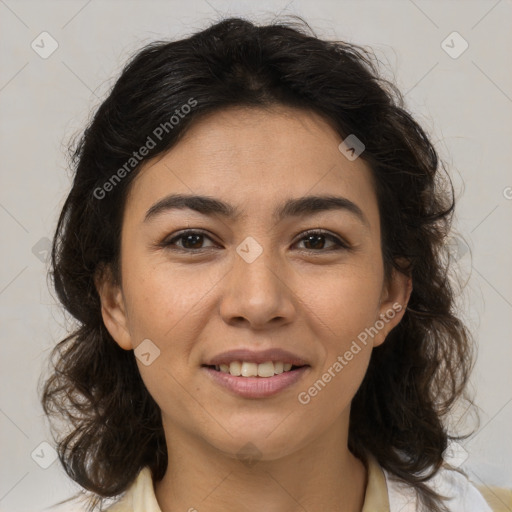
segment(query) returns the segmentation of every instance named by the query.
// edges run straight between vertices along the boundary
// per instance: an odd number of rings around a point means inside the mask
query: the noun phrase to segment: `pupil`
[[[317,243],[319,239],[323,238],[323,235],[309,235],[307,244],[308,243],[312,242],[314,248],[322,248],[317,246],[319,245],[313,241],[316,239]],[[321,245],[323,245],[322,243]]]
[[[201,248],[196,246],[198,242],[200,242],[202,238],[202,235],[186,235],[185,238],[185,246],[188,248]],[[196,243],[192,242],[193,243],[189,244],[190,241],[195,239],[196,241]],[[202,245],[199,243],[199,246]]]

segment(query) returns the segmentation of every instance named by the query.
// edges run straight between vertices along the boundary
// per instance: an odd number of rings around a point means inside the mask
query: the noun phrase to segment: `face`
[[[410,292],[410,281],[399,273],[385,280],[380,242],[379,213],[369,167],[360,157],[350,162],[338,148],[342,138],[317,114],[282,108],[270,111],[234,108],[202,118],[172,150],[146,163],[134,181],[126,203],[122,229],[120,287],[106,280],[99,285],[105,324],[120,347],[136,351],[138,367],[146,387],[161,409],[166,436],[193,439],[233,457],[251,442],[263,459],[274,460],[305,446],[331,431],[346,432],[351,401],[364,376],[373,347],[383,342],[388,332],[400,321]],[[208,200],[194,199],[190,196],[205,196]]]

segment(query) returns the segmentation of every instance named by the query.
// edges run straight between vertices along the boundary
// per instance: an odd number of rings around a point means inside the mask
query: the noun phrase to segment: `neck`
[[[351,454],[347,446],[348,421],[337,422],[327,431],[310,443],[282,457],[272,460],[255,457],[243,458],[229,455],[187,432],[180,431],[176,424],[166,430],[164,421],[169,458],[168,468],[162,480],[155,483],[155,494],[162,512],[205,510],[209,512],[221,512],[242,510],[274,512],[282,511],[299,512],[306,510],[329,510],[343,512],[362,512],[367,476],[363,463]]]

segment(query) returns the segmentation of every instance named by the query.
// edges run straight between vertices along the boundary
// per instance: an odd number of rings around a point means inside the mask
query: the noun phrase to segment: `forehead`
[[[288,199],[309,195],[334,194],[343,196],[359,205],[371,223],[378,222],[378,212],[370,168],[361,157],[350,162],[337,148],[343,139],[326,120],[314,113],[303,110],[281,107],[266,109],[234,107],[205,116],[195,122],[180,141],[170,150],[145,163],[132,183],[126,205],[125,220],[142,221],[148,209],[161,198],[171,193],[194,194],[215,197],[233,205],[247,215],[274,213],[276,204]]]

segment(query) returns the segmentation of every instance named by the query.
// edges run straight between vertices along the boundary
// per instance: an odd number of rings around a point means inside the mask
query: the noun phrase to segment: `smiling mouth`
[[[268,361],[260,364],[250,362],[234,361],[229,364],[211,365],[202,365],[203,367],[211,369],[221,373],[229,374],[236,377],[254,377],[267,378],[284,373],[292,372],[310,365],[305,365],[299,366],[288,363]]]

